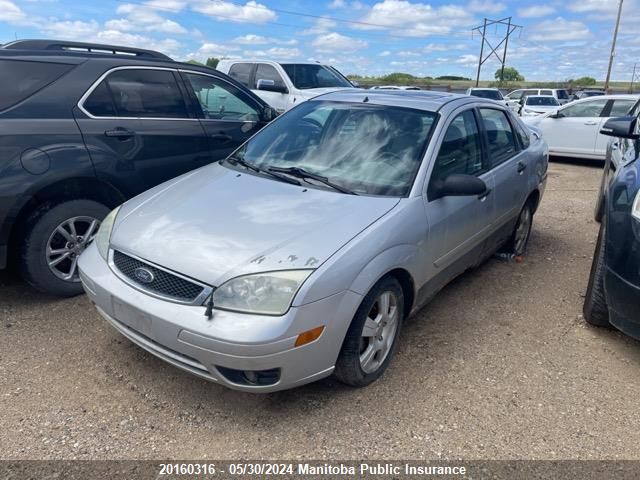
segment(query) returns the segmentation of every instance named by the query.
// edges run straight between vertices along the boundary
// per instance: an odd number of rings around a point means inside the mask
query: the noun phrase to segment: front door
[[[543,133],[543,137],[547,142],[551,152],[560,153],[583,154],[589,156],[594,155],[597,139],[602,122],[601,114],[607,103],[606,99],[593,98],[587,100],[569,104],[559,109],[559,118],[546,117],[538,124]]]
[[[437,290],[480,258],[484,250],[484,244],[490,231],[495,207],[492,192],[494,185],[493,173],[487,171],[483,161],[481,136],[473,109],[468,109],[455,116],[448,126],[445,133],[431,173],[425,198],[425,211],[429,228],[429,238],[425,245],[425,251],[427,278],[431,279],[426,295]],[[481,196],[448,197],[434,198],[434,185],[453,174],[465,174],[477,176],[485,182],[489,193]]]
[[[264,126],[262,106],[255,100],[234,85],[217,77],[191,71],[181,71],[187,90],[200,112],[201,122],[208,138],[212,161],[224,159],[251,136]]]
[[[115,185],[129,197],[142,192],[158,184],[211,161],[209,147],[203,129],[198,120],[189,111],[174,71],[160,68],[121,67],[113,70],[91,91],[74,111],[77,123],[81,131],[98,175]]]
[[[258,63],[255,72],[255,84],[252,88],[256,89],[255,91],[262,99],[279,113],[285,112],[288,108],[289,93],[276,92],[261,90],[257,90],[257,84],[259,80],[272,80],[277,88],[278,87],[286,88],[286,83],[273,65]]]

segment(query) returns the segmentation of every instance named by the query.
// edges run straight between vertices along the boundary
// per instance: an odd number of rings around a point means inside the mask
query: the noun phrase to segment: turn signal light
[[[304,332],[298,335],[295,344],[295,348],[312,342],[318,339],[324,330],[325,326],[320,326],[313,329]]]

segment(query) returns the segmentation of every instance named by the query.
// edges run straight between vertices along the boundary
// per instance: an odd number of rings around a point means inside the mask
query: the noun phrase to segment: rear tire
[[[528,200],[521,211],[515,226],[511,237],[507,242],[503,250],[506,252],[511,253],[517,256],[521,256],[525,253],[529,240],[533,222],[533,204],[532,200]]]
[[[353,319],[344,340],[342,348],[336,363],[335,374],[339,381],[354,387],[363,387],[370,384],[381,376],[388,366],[397,348],[397,341],[401,329],[404,316],[404,298],[402,289],[399,282],[393,277],[385,277],[376,284],[364,298]]]
[[[91,241],[97,232],[100,223],[109,212],[109,208],[102,204],[89,200],[72,200],[54,206],[45,205],[33,212],[27,219],[22,233],[23,239],[20,255],[19,270],[22,277],[37,290],[57,296],[68,297],[83,293],[77,270],[77,258]]]
[[[609,312],[605,294],[604,283],[604,272],[605,246],[606,218],[603,217],[600,227],[593,258],[586,295],[583,307],[584,318],[590,324],[595,326],[611,328],[609,320]]]

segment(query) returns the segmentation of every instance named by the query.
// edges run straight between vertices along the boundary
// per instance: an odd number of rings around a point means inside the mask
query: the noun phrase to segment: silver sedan
[[[143,194],[115,209],[103,222],[93,244],[81,256],[79,265],[83,286],[102,316],[123,335],[153,354],[182,369],[231,388],[256,392],[270,392],[308,383],[334,373],[338,379],[352,386],[366,386],[381,376],[394,355],[403,321],[427,302],[450,280],[498,251],[520,256],[526,248],[534,215],[545,188],[549,153],[541,136],[525,126],[507,107],[476,97],[430,92],[393,92],[354,90],[324,95],[300,104],[267,126],[225,160],[178,177]]]

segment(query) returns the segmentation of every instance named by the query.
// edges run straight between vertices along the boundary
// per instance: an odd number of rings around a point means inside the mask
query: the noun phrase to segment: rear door
[[[528,173],[531,169],[530,162],[526,152],[521,148],[514,129],[506,113],[500,109],[488,107],[483,107],[478,109],[482,127],[486,156],[485,162],[489,171],[493,174],[495,185],[493,194],[495,205],[494,234],[492,247],[495,247],[507,238],[510,234],[528,194]]]
[[[637,102],[637,99],[619,98],[621,99],[611,99],[603,111],[601,115],[603,118],[600,123],[597,136],[595,148],[595,153],[604,157],[606,153],[607,146],[611,137],[600,134],[600,129],[604,124],[608,118],[615,117],[619,117],[627,115]]]
[[[218,77],[194,71],[181,70],[181,73],[189,95],[198,110],[198,115],[208,140],[212,160],[219,160],[226,157],[251,136],[264,126],[263,104],[233,84]]]
[[[194,112],[189,111],[183,89],[178,82],[177,72],[171,68],[137,67],[118,67],[110,71],[83,96],[74,112],[98,175],[105,178],[129,196],[133,196],[158,184],[211,161],[210,151],[204,131]]]
[[[288,88],[285,81],[275,67],[269,64],[258,63],[255,72],[255,78],[253,87],[251,88],[258,93],[257,84],[259,80],[272,80],[276,86],[281,87]],[[279,113],[283,113],[287,109],[289,94],[287,93],[260,90],[260,97],[264,100]]]
[[[480,256],[489,233],[494,215],[494,198],[493,194],[455,197],[451,196],[439,198],[434,198],[435,184],[453,174],[465,174],[477,176],[485,182],[490,193],[494,187],[493,174],[483,166],[482,145],[479,127],[473,109],[467,109],[454,115],[444,134],[430,177],[425,198],[425,210],[429,227],[429,242],[425,243],[425,255],[429,260],[427,265],[428,277],[440,279],[433,286],[434,291],[438,289],[452,278],[463,271]]]
[[[543,132],[543,137],[547,142],[552,153],[592,156],[595,154],[596,142],[603,119],[601,115],[608,101],[607,99],[592,98],[569,104],[559,109],[561,116],[557,118],[545,117],[538,126]]]

